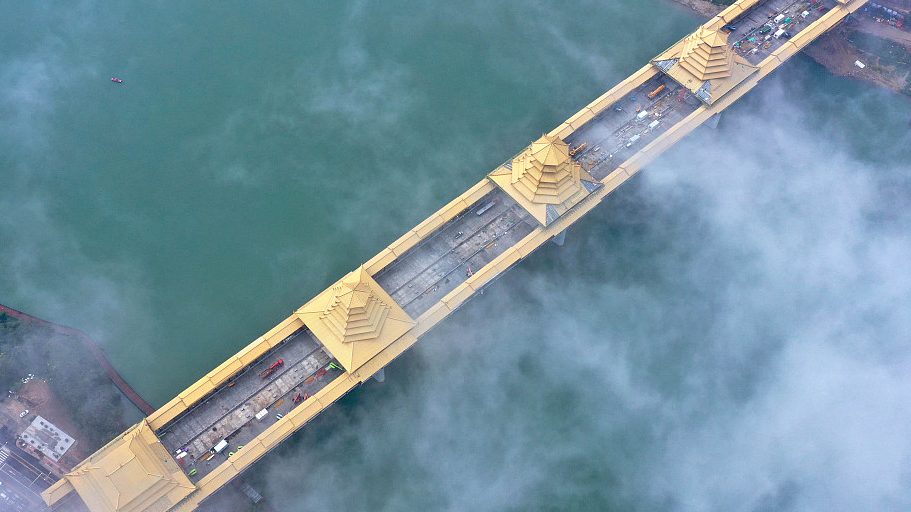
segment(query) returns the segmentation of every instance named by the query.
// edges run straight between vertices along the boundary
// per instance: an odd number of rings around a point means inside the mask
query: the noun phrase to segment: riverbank
[[[694,11],[707,20],[715,16],[728,6],[716,4],[708,0],[668,0],[680,4]]]
[[[92,354],[104,370],[113,383],[130,401],[146,415],[151,414],[156,410],[138,394],[121,376],[106,357],[99,346],[85,333],[76,329],[55,324],[50,322],[27,314],[4,305],[0,304],[0,312],[4,313],[21,321],[32,323],[49,329],[56,333],[75,338],[81,341]]]
[[[875,20],[861,10],[845,23],[820,37],[802,51],[834,75],[855,79],[886,89],[911,95],[911,33]],[[723,10],[726,6],[716,4],[709,0],[668,0],[687,7],[706,19],[713,17]]]

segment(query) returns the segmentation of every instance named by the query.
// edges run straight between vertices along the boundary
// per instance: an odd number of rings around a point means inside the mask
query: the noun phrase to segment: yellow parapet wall
[[[302,327],[303,323],[298,317],[291,316],[265,334],[248,345],[236,354],[207,374],[147,418],[152,429],[156,431],[164,426],[222,385],[244,368],[255,361],[290,335]]]
[[[727,8],[703,25],[703,27],[713,30],[718,30],[725,25],[729,24],[732,22],[739,16],[753,7],[762,0],[743,0],[735,3]]]
[[[868,0],[837,0],[841,3],[796,35],[758,65],[759,70],[709,106],[703,105],[647,145],[600,181],[602,185],[546,227],[539,226],[514,246],[477,271],[414,321],[414,325],[394,339],[367,361],[338,377],[313,396],[307,399],[199,481],[194,490],[182,474],[172,475],[158,483],[150,481],[136,484],[151,496],[155,493],[170,493],[169,497],[186,496],[179,504],[162,510],[189,512],[338,399],[383,368],[416,343],[419,338],[497,277],[600,204],[601,200],[659,155],[707,120],[730,105],[791,56],[865,4]],[[74,485],[83,475],[92,474],[92,484],[105,485],[103,473],[92,469],[107,467],[123,458],[127,441],[142,456],[166,454],[157,443],[153,433],[176,418],[304,325],[300,315],[292,315],[200,379],[145,420],[117,438],[87,459],[72,473],[45,491],[42,496],[50,506],[76,490]],[[371,277],[497,187],[485,178],[401,237],[363,265],[363,270]],[[548,136],[565,138],[630,92],[660,72],[653,65],[647,65],[591,103],[550,132]],[[757,4],[759,0],[739,0],[703,26],[717,30]],[[104,510],[129,510],[125,508],[104,508],[107,504],[93,502],[88,504],[93,512]],[[170,471],[174,463],[165,459],[161,462]],[[311,299],[301,310],[313,304]],[[136,503],[146,498],[137,496]]]
[[[656,75],[659,71],[649,64],[636,72],[628,78],[608,91],[578,112],[547,135],[554,136],[564,139],[576,130],[612,105],[621,98]]]

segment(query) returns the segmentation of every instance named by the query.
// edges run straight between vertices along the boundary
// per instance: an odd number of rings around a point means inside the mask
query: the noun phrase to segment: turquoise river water
[[[830,75],[800,54],[725,113],[718,129],[701,128],[627,184],[569,232],[565,247],[546,246],[445,322],[387,370],[387,381],[360,387],[257,465],[248,477],[280,510],[643,510],[908,510],[911,506],[911,172],[910,99]],[[510,157],[699,25],[698,16],[669,2],[654,0],[467,2],[134,2],[0,0],[0,255],[0,302],[93,335],[125,378],[154,406],[163,403]]]

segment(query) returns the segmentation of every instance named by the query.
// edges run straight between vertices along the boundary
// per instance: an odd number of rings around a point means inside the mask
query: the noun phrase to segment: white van
[[[217,443],[213,449],[214,453],[219,453],[223,451],[228,445],[227,441],[223,439],[218,443]]]

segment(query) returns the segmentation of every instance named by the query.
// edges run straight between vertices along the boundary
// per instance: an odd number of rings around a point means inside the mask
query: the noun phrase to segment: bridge
[[[794,54],[865,4],[867,0],[739,0],[512,158],[352,272],[341,279],[146,418],[110,442],[42,494],[52,511],[72,507],[93,512],[190,512],[350,390],[373,376],[382,381],[384,368],[442,320],[547,241],[562,244],[566,229],[642,168],[697,127],[713,119]]]

